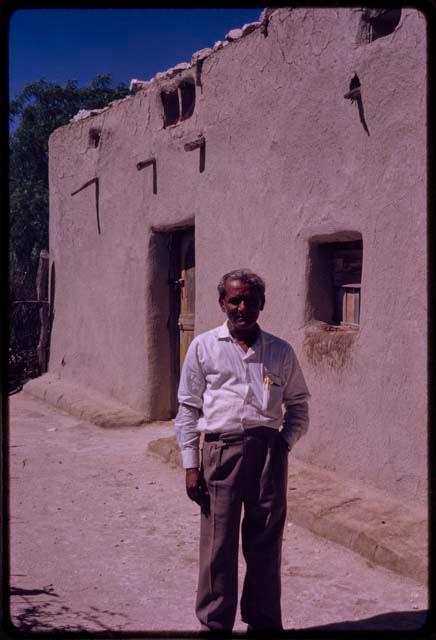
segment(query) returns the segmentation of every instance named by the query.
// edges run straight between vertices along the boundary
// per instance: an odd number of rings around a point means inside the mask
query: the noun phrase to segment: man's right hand
[[[202,500],[202,495],[199,489],[200,485],[200,473],[198,468],[187,468],[186,471],[186,489],[188,497],[195,502],[201,506]]]

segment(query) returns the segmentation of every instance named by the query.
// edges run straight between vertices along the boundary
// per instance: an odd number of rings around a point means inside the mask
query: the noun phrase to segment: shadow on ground
[[[87,610],[75,610],[54,600],[60,597],[54,590],[52,584],[40,588],[28,589],[13,586],[10,588],[11,616],[10,623],[14,630],[19,632],[28,631],[36,632],[59,631],[75,631],[88,632],[101,630],[108,631],[116,631],[123,627],[120,618],[128,619],[124,614],[89,606]]]
[[[76,611],[53,600],[60,597],[54,590],[51,584],[38,589],[25,589],[11,586],[10,593],[11,598],[19,597],[19,601],[15,601],[13,609],[18,613],[13,614],[12,625],[15,631],[22,632],[74,631],[87,632],[99,631],[114,632],[119,631],[123,637],[121,618],[128,618],[123,614],[91,607],[86,611]],[[371,638],[379,637],[377,632],[383,633],[382,637],[403,638],[402,632],[410,634],[411,631],[422,632],[428,621],[428,610],[412,611],[390,612],[359,620],[337,622],[303,629],[289,629],[282,633],[284,637],[313,638],[331,638],[338,639],[348,637],[348,632],[352,632],[354,638],[367,637],[367,632],[371,631]],[[171,633],[176,637],[196,637],[196,632],[187,631]],[[245,633],[234,632],[234,638],[246,637]],[[134,630],[138,634],[147,633],[147,628]],[[259,635],[259,637],[271,637],[271,632]],[[274,638],[282,635],[274,634]],[[70,620],[77,619],[77,623]],[[41,600],[41,596],[47,596]]]
[[[312,627],[303,631],[322,633],[326,632],[347,631],[359,632],[360,631],[371,631],[375,630],[380,631],[396,633],[398,631],[415,631],[420,630],[426,625],[428,616],[428,610],[415,610],[411,611],[389,612],[359,620],[337,622],[317,627]]]
[[[424,638],[423,633],[426,632],[425,638],[434,629],[430,627],[429,610],[389,612],[363,619],[357,620],[336,622],[324,625],[299,629],[288,629],[278,635],[275,632],[274,637],[304,638],[314,640],[348,640],[352,637],[360,640],[392,638],[396,640],[402,638]],[[271,638],[271,632],[257,633],[255,637]],[[236,637],[245,637],[244,633],[236,633]]]

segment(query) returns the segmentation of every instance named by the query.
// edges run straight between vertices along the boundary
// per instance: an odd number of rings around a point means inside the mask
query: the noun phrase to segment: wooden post
[[[199,135],[196,139],[185,144],[184,145],[184,150],[188,152],[194,150],[198,148],[200,149],[200,168],[199,166],[200,173],[204,172],[205,168],[205,157],[206,141],[204,135]]]
[[[39,304],[40,326],[40,336],[37,348],[37,353],[40,371],[41,374],[47,371],[48,338],[49,330],[49,315],[48,292],[49,258],[49,254],[47,250],[43,249],[40,254],[36,282],[36,287],[37,299]]]
[[[143,161],[138,162],[136,165],[137,170],[141,170],[149,166],[152,166],[153,170],[153,194],[157,194],[157,176],[156,159],[154,158],[150,158],[149,160]]]

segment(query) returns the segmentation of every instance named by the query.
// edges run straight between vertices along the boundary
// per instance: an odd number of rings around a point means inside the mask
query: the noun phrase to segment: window
[[[177,123],[180,117],[179,102],[178,91],[164,92],[161,93],[161,97],[163,105],[164,113],[164,127],[166,127]]]
[[[361,236],[357,232],[349,232],[345,234],[338,233],[331,236],[321,236],[310,241],[309,250],[309,280],[307,306],[307,319],[320,321],[327,324],[353,328],[358,328],[360,321],[363,246]],[[360,236],[359,238],[340,241],[344,235],[348,237]]]
[[[181,106],[181,119],[183,120],[188,118],[192,116],[195,106],[195,83],[191,80],[185,80],[179,87]]]
[[[401,9],[375,9],[365,8],[362,14],[359,34],[358,39],[361,44],[369,43],[393,33],[399,24],[401,17]]]
[[[91,128],[89,131],[88,143],[89,147],[93,148],[97,148],[99,146],[101,134],[101,129],[97,128]]]
[[[342,317],[341,324],[354,325],[359,325],[360,315],[360,296],[361,284],[348,284],[346,285],[342,285],[341,289],[342,299],[342,304],[340,304],[340,309],[342,312]]]
[[[161,98],[163,106],[164,122],[164,128],[178,123],[183,120],[190,118],[194,112],[195,104],[195,81],[191,78],[185,78],[176,89],[164,91],[161,92]]]
[[[395,30],[399,23],[401,18],[401,9],[381,9],[376,13],[369,17],[368,21],[370,25],[370,42],[386,36],[390,34]]]
[[[332,269],[335,295],[335,299],[334,320],[335,324],[359,325],[360,315],[360,296],[362,265],[362,241],[355,242],[335,243],[321,247],[325,253],[327,261],[332,265]]]

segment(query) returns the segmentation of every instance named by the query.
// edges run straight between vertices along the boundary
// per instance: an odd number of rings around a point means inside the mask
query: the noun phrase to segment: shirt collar
[[[220,339],[231,339],[231,336],[228,328],[227,321],[226,319],[223,324],[218,327],[217,338]]]
[[[222,340],[221,339],[234,341],[229,331],[227,320],[219,327],[218,326],[217,339]],[[260,344],[264,341],[264,333],[259,326],[259,333],[255,342],[252,347],[254,347]]]

